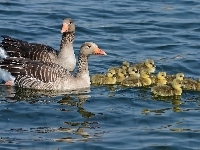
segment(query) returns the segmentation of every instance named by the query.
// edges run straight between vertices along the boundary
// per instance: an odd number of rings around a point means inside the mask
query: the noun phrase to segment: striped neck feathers
[[[85,73],[89,73],[88,70],[88,56],[87,56],[83,54],[79,54],[78,61],[78,71],[77,76],[81,76],[81,74]]]
[[[63,47],[68,46],[68,45],[73,43],[74,41],[74,36],[75,32],[66,32],[62,34],[62,38],[60,46],[60,50],[62,50]]]

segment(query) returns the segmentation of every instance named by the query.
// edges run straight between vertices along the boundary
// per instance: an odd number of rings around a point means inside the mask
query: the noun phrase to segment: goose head
[[[172,83],[172,85],[174,89],[178,89],[182,87],[182,80],[178,79],[174,79]]]
[[[166,75],[166,72],[159,72],[157,76],[158,79],[165,79]]]
[[[109,69],[107,73],[107,77],[112,78],[112,77],[116,77],[116,73],[114,69]]]
[[[126,69],[129,68],[130,64],[128,61],[124,61],[122,64],[122,69]]]
[[[129,76],[140,77],[139,70],[135,67],[130,67],[129,66],[128,71]]]
[[[155,68],[156,67],[153,60],[151,59],[146,59],[145,61],[145,65],[149,68]]]
[[[61,32],[62,34],[68,32],[75,32],[75,26],[74,21],[70,18],[65,18],[63,21]]]
[[[95,43],[91,42],[86,42],[84,43],[83,43],[80,49],[80,54],[87,56],[92,55],[107,55],[104,51],[99,48]]]
[[[176,79],[178,79],[182,81],[184,77],[184,74],[182,73],[177,73],[176,75]]]

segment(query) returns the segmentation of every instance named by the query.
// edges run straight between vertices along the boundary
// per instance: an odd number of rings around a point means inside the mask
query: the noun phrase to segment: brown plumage
[[[57,64],[46,62],[37,61],[33,61],[29,59],[17,58],[7,58],[1,61],[0,62],[1,71],[6,69],[2,69],[2,66],[3,67],[8,66],[8,62],[10,61],[10,63],[9,67],[7,67],[7,71],[11,71],[11,69],[15,68],[15,72],[11,72],[11,74],[18,72],[17,73],[19,74],[15,74],[15,78],[12,82],[12,84],[14,84],[20,87],[26,88],[30,88],[40,90],[62,90],[60,91],[72,90],[91,87],[90,86],[90,80],[88,68],[88,57],[91,55],[106,55],[106,53],[100,49],[98,47],[95,43],[91,42],[87,42],[83,43],[80,49],[78,60],[78,71],[76,75],[72,75],[68,70]]]
[[[3,36],[2,35],[3,39],[1,43],[1,47],[3,47],[7,53],[8,57],[21,57],[28,58],[32,60],[39,60],[47,62],[50,62],[58,64],[67,69],[70,71],[73,71],[75,67],[76,63],[76,61],[73,48],[74,36],[75,30],[75,26],[73,21],[71,18],[67,18],[63,20],[63,24],[61,32],[62,34],[62,38],[60,46],[60,52],[59,52],[51,47],[43,44],[31,43],[17,39],[7,36]]]

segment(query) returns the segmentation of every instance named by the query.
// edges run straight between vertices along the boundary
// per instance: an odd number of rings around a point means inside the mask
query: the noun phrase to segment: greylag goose
[[[158,85],[151,88],[151,92],[156,96],[170,96],[181,95],[182,93],[182,88],[181,90],[182,85],[182,81],[178,79],[174,79],[172,83],[172,86],[166,85]]]
[[[14,58],[10,57],[6,58],[1,61],[0,62],[0,74],[4,81],[5,81],[7,85],[15,85],[19,87],[28,88],[39,90],[54,90],[63,91],[81,89],[90,87],[90,78],[88,68],[88,57],[91,55],[106,55],[106,54],[103,50],[99,49],[97,45],[95,43],[91,42],[84,42],[81,47],[78,58],[78,71],[76,75],[72,75],[68,70],[57,64],[52,63],[48,62],[38,61],[33,61],[29,59],[21,58]]]
[[[156,67],[153,60],[151,59],[146,59],[145,62],[137,63],[136,63],[131,66],[136,67],[140,72],[140,70],[144,70],[150,73],[154,73],[156,69]]]
[[[69,71],[73,71],[76,65],[76,61],[74,52],[73,47],[74,38],[75,30],[75,25],[72,19],[71,18],[67,18],[63,20],[63,23],[61,31],[62,35],[62,38],[60,46],[60,52],[56,51],[52,47],[41,44],[33,43],[28,43],[28,42],[17,39],[7,36],[2,36],[3,38],[1,45],[6,52],[7,54],[6,56],[5,53],[1,48],[1,52],[4,58],[8,56],[13,57],[20,57],[29,58],[32,60],[40,60],[42,61],[55,63],[69,70]]]

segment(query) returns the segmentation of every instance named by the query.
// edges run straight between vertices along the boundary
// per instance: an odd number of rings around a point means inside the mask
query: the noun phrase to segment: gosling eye
[[[72,24],[71,20],[69,24]]]
[[[88,48],[91,48],[91,45],[88,45]]]

